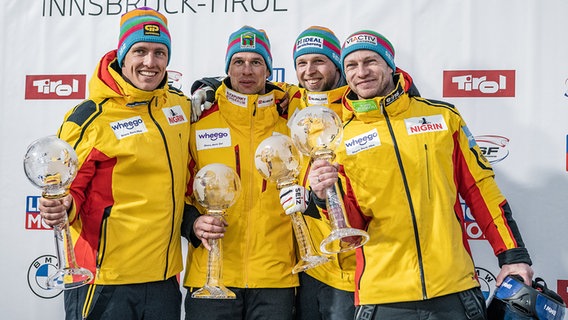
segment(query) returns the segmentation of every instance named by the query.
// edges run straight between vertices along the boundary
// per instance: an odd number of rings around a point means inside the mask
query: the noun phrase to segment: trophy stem
[[[336,182],[333,187],[329,187],[326,191],[326,203],[332,231],[329,236],[322,241],[320,245],[320,250],[326,254],[335,254],[355,249],[365,244],[369,239],[368,233],[362,230],[350,227],[345,212],[344,205],[342,199],[338,196],[339,192],[339,186]]]
[[[77,266],[71,235],[70,234],[68,218],[65,215],[65,221],[60,225],[54,227],[54,235],[58,264],[58,269],[55,274],[49,277],[47,281],[47,287],[50,289],[54,289],[67,290],[77,288],[87,284],[92,280],[93,276],[90,270]]]
[[[208,255],[208,260],[206,284],[201,288],[192,293],[192,298],[211,299],[236,299],[236,294],[224,286],[222,282],[222,261],[223,257],[222,244],[222,238],[218,239],[208,239],[211,249]],[[209,214],[223,219],[225,215],[218,213],[207,213]]]
[[[300,260],[293,269],[291,273],[295,274],[320,265],[330,261],[328,257],[316,254],[309,232],[307,225],[301,213],[297,212],[291,215],[293,226],[293,228],[296,238],[300,255]]]

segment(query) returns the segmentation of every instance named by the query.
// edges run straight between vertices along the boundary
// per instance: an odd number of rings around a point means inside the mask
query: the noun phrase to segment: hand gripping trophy
[[[335,156],[334,151],[341,141],[343,133],[341,121],[338,115],[332,109],[322,106],[310,106],[299,111],[294,117],[291,122],[292,141],[303,154],[310,156],[312,160],[321,159],[331,162]],[[346,217],[344,205],[342,200],[339,196],[339,186],[336,182],[335,185],[326,190],[326,205],[332,229],[331,233],[328,237],[324,239],[320,245],[320,249],[323,253],[330,254],[338,253],[352,250],[365,244],[369,239],[369,235],[365,231],[351,227]]]
[[[204,166],[198,171],[195,177],[193,184],[194,193],[197,200],[207,211],[207,214],[224,219],[226,209],[233,205],[240,194],[240,179],[233,169],[223,164],[215,163]],[[222,284],[222,261],[223,257],[222,244],[222,239],[210,239],[209,242],[211,249],[208,256],[208,260],[206,284],[201,288],[192,293],[192,298],[215,299],[235,299],[236,295]]]
[[[300,172],[301,156],[298,150],[293,144],[291,139],[284,135],[278,134],[267,138],[261,142],[257,148],[255,155],[255,164],[258,171],[266,180],[275,182],[278,190],[291,186],[297,183],[297,178]],[[328,257],[316,254],[311,239],[308,228],[301,212],[295,212],[290,215],[300,254],[300,260],[292,270],[293,274],[304,271],[330,261]]]
[[[28,148],[24,158],[24,170],[27,177],[33,185],[43,190],[42,197],[49,199],[60,199],[69,194],[69,188],[77,172],[78,160],[74,149],[66,142],[53,135],[34,141]],[[76,262],[73,244],[69,228],[69,223],[65,215],[65,221],[60,225],[53,227],[58,263],[58,271],[47,279],[47,288],[65,290],[79,287],[90,282],[93,276],[89,270],[78,266]]]

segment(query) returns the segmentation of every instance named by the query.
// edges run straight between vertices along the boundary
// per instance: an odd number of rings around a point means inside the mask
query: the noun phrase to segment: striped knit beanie
[[[171,54],[171,40],[167,25],[167,19],[160,12],[148,7],[141,7],[126,13],[122,15],[120,25],[120,31],[117,56],[120,68],[125,57],[132,45],[138,42],[146,42],[161,43],[167,46],[168,52],[168,65]]]
[[[360,50],[370,50],[379,54],[385,61],[391,69],[395,72],[396,68],[394,60],[395,52],[391,43],[382,35],[376,32],[368,30],[363,30],[354,33],[347,38],[344,43],[342,49],[341,58],[342,70],[344,70],[344,61],[346,56],[355,51]]]
[[[293,51],[294,66],[296,69],[296,59],[300,56],[306,54],[322,54],[326,56],[341,70],[341,62],[340,58],[341,46],[339,40],[332,31],[327,28],[318,26],[312,26],[302,32],[296,40]]]
[[[265,31],[261,29],[259,30],[249,26],[243,26],[243,27],[231,34],[228,41],[228,45],[226,55],[226,65],[225,72],[228,73],[230,62],[233,55],[239,52],[254,52],[260,54],[264,60],[271,75],[272,73],[272,58],[270,48],[270,43]]]

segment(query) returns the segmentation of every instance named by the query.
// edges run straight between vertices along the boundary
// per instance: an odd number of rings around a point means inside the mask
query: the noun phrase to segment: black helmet
[[[546,283],[540,278],[536,278],[533,282],[532,287],[526,285],[520,276],[507,276],[499,288],[497,288],[488,307],[488,320],[523,320],[527,319],[548,320],[563,320],[566,308],[565,303],[559,295],[553,291],[547,288]]]

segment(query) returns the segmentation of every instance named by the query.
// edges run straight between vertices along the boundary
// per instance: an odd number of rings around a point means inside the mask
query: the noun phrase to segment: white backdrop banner
[[[172,39],[172,55],[169,67],[170,82],[188,94],[193,81],[205,76],[224,75],[224,59],[228,36],[244,24],[266,30],[271,42],[275,69],[274,80],[297,83],[292,58],[292,50],[296,36],[309,26],[318,25],[331,28],[342,42],[351,32],[363,29],[374,30],[386,36],[395,45],[396,64],[411,74],[423,97],[451,102],[460,110],[485,155],[493,164],[499,186],[508,199],[533,260],[536,274],[568,301],[568,253],[565,233],[568,227],[568,124],[568,44],[566,40],[568,0],[466,0],[462,1],[446,0],[361,0],[355,1],[323,0],[5,0],[0,4],[0,61],[2,102],[0,108],[0,211],[5,219],[0,227],[2,261],[0,271],[6,277],[0,289],[0,318],[5,319],[63,319],[63,296],[60,291],[45,289],[45,277],[55,269],[56,262],[52,231],[40,221],[37,206],[40,193],[25,178],[22,162],[27,146],[36,139],[56,132],[65,112],[77,104],[88,95],[86,85],[101,55],[117,46],[120,15],[137,7],[148,6],[158,9],[168,18]],[[466,208],[466,222],[464,226],[469,238],[484,293],[491,295],[499,269],[493,252]]]

